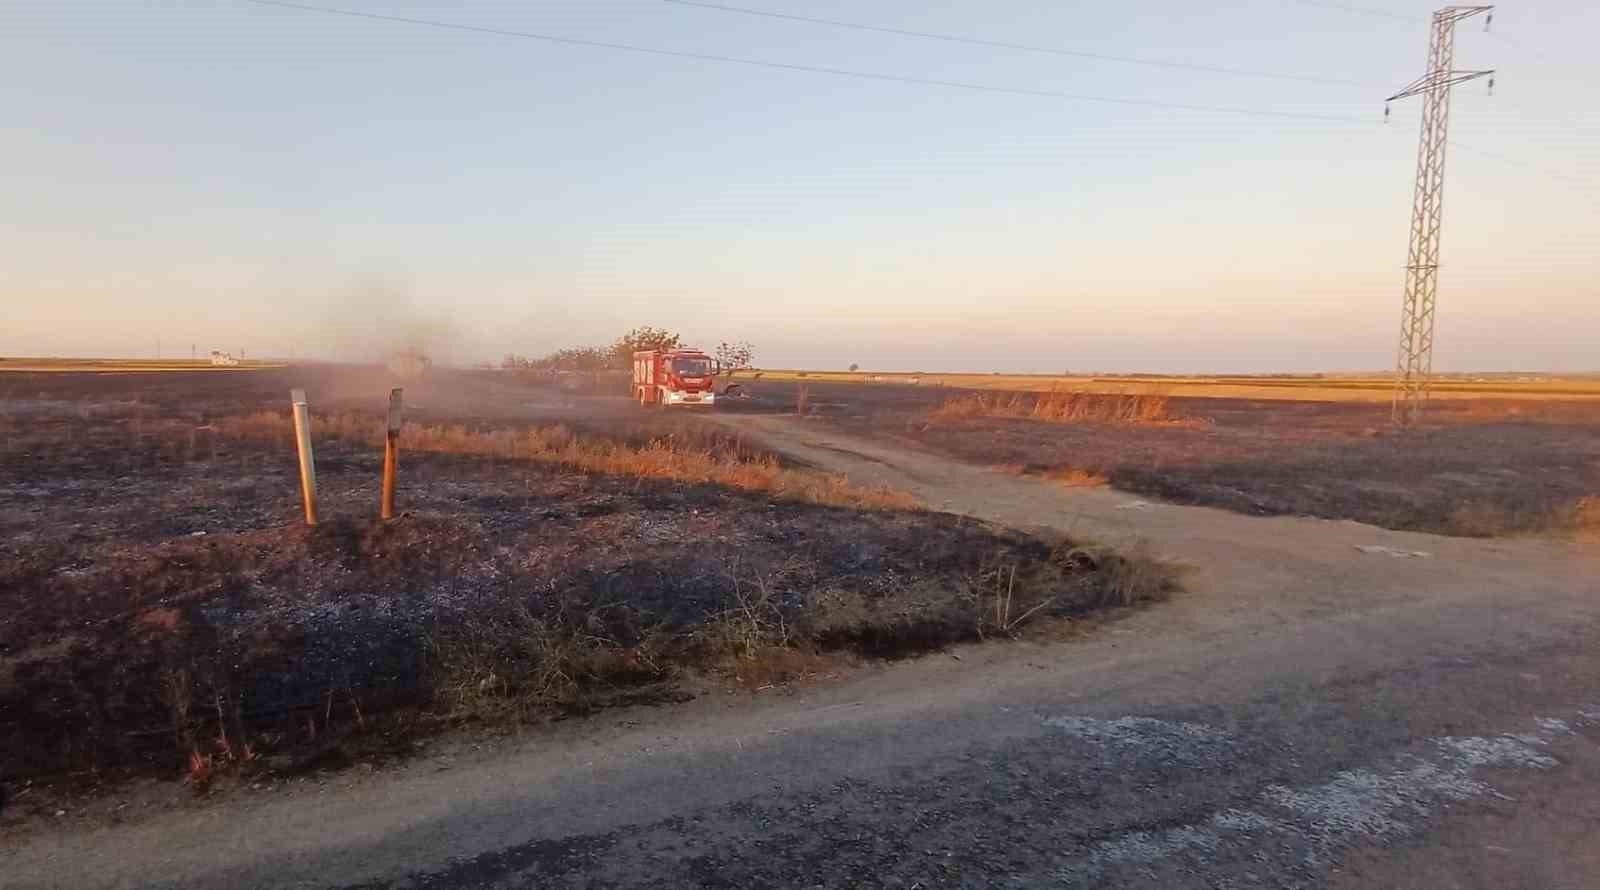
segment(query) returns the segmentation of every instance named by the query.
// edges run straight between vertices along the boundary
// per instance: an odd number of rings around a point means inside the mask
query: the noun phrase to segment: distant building
[[[210,364],[214,366],[235,366],[239,364],[239,360],[229,353],[216,350],[210,351]]]

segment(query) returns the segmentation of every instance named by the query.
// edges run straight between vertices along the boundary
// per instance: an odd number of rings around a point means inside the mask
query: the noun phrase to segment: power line
[[[663,0],[678,5],[790,21],[978,46],[1181,70],[1246,77],[1331,85],[1365,87],[1371,85],[1360,81],[1331,77],[1283,73],[1116,55],[913,30],[792,14],[696,0]]]
[[[1485,35],[1522,55],[1518,67],[1531,69],[1536,73],[1542,73],[1552,78],[1581,81],[1587,85],[1594,83],[1593,70],[1570,66],[1563,59],[1557,58],[1553,63],[1546,51],[1515,38],[1510,37],[1500,30],[1491,30]]]
[[[1600,184],[1586,178],[1519,161],[1508,155],[1463,144],[1454,140],[1449,140],[1448,144],[1451,148],[1489,159],[1566,184],[1579,186],[1591,192],[1600,190]]]
[[[322,7],[279,0],[244,0],[253,4],[419,25],[518,38],[535,39],[556,43],[604,48],[666,56],[714,61],[877,80],[1010,94],[1210,112],[1318,120],[1339,123],[1372,123],[1366,118],[1311,114],[1262,109],[1205,106],[1142,100],[1089,96],[1041,90],[1022,89],[827,68],[632,46],[502,29]],[[1451,140],[1451,146],[1556,180],[1593,189],[1597,184],[1582,178],[1521,163],[1508,156],[1467,146]]]
[[[1331,9],[1362,15],[1385,18],[1392,20],[1416,23],[1429,22],[1428,18],[1397,13],[1387,10],[1334,2],[1324,2],[1324,0],[1292,0],[1301,5]]]
[[[1480,156],[1505,163],[1551,179],[1581,186],[1593,193],[1600,185],[1580,177],[1530,165],[1522,164],[1509,157],[1449,141],[1449,145]],[[1405,15],[1384,10],[1321,0],[1290,0],[1303,5],[1333,9],[1359,14],[1377,16],[1405,22],[1426,22],[1430,19]],[[1484,32],[1489,37],[1507,46],[1530,52],[1535,51],[1533,47],[1498,30],[1489,29]],[[1542,68],[1549,74],[1571,80],[1583,77],[1565,69],[1551,66],[1542,59],[1531,64],[1535,70]],[[1544,124],[1557,126],[1576,136],[1570,125],[1563,121],[1542,120]],[[1496,99],[1496,104],[1505,105],[1505,99]],[[1525,61],[1520,67],[1531,67]]]
[[[1302,5],[1332,9],[1363,15],[1377,16],[1397,21],[1412,23],[1427,23],[1430,19],[1405,15],[1379,9],[1318,0],[1289,0]],[[1506,34],[1502,30],[1485,28],[1485,36],[1506,46],[1528,53],[1541,53],[1540,49]],[[1535,69],[1543,69],[1551,75],[1567,78],[1588,79],[1587,72],[1582,74],[1559,63],[1552,65],[1541,55],[1530,65]],[[1521,67],[1531,67],[1526,61]]]
[[[1371,124],[1376,121],[1361,117],[1230,106],[1219,106],[1102,96],[1041,89],[997,86],[958,81],[878,73],[683,51],[566,37],[547,34],[351,10],[278,0],[242,0],[247,3],[311,12],[548,42],[558,44],[775,69],[982,92],[1061,99],[1082,102],[1247,116],[1309,120],[1337,123]]]
[[[1529,49],[1529,47],[1518,40],[1507,36],[1500,31],[1490,30],[1486,32],[1488,36],[1497,41],[1519,49]]]

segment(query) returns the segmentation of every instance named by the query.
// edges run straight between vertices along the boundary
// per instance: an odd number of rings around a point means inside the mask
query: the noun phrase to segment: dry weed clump
[[[744,680],[759,678],[776,681],[805,672],[819,661],[808,635],[796,625],[806,622],[805,608],[797,603],[795,591],[802,584],[790,566],[768,571],[746,570],[732,561],[721,579],[727,586],[721,602],[688,621],[674,621],[617,603],[595,604],[573,594],[542,603],[519,602],[441,630],[429,640],[428,677],[432,693],[443,714],[457,720],[524,721],[549,712],[584,712],[622,698],[645,698],[663,691],[686,669],[722,674]]]
[[[573,603],[559,603],[536,612],[524,603],[439,631],[429,642],[429,675],[435,697],[446,715],[459,719],[526,719],[543,710],[581,711],[593,704],[595,695],[607,689],[636,688],[670,679],[670,672],[657,650],[664,643],[659,629],[635,627],[600,608],[582,608]]]
[[[1494,537],[1504,535],[1517,528],[1516,518],[1506,509],[1497,505],[1483,502],[1474,502],[1459,505],[1449,512],[1446,522],[1451,534],[1469,537]]]
[[[1043,560],[1021,565],[1014,559],[996,558],[986,563],[969,582],[968,593],[974,610],[976,635],[980,638],[990,635],[1018,636],[1025,625],[1035,618],[1079,614],[1109,608],[1122,608],[1160,599],[1177,589],[1178,567],[1152,556],[1141,543],[1124,555],[1105,548],[1062,542],[1051,549]]]
[[[673,437],[661,437],[639,444],[583,436],[561,424],[519,430],[505,429],[478,430],[461,424],[437,425],[406,423],[400,438],[404,450],[492,457],[548,463],[587,472],[700,484],[713,484],[768,493],[774,497],[855,509],[902,510],[919,508],[919,501],[907,494],[884,488],[867,488],[851,485],[844,476],[784,467],[774,455],[721,446],[721,442],[686,442]],[[347,412],[314,418],[314,435],[382,447],[382,420]],[[292,419],[285,413],[263,412],[219,421],[216,426],[226,434],[250,438],[281,439],[292,434]]]
[[[1158,394],[1118,394],[1057,391],[1036,394],[975,392],[950,398],[930,413],[929,420],[934,422],[988,417],[1029,419],[1052,423],[1097,423],[1130,424],[1167,423],[1176,421],[1167,396]]]
[[[1071,468],[1048,471],[1043,474],[1045,478],[1070,488],[1079,488],[1102,487],[1110,484],[1109,478],[1101,473],[1084,469]]]
[[[745,572],[736,560],[727,565],[724,575],[729,587],[726,604],[720,611],[709,616],[700,635],[711,653],[737,659],[753,659],[774,648],[788,648],[796,642],[797,632],[784,608],[783,590],[794,587],[789,576],[796,566],[786,565],[765,573]]]
[[[1125,553],[1102,549],[1077,550],[1087,555],[1096,574],[1102,597],[1100,605],[1124,607],[1158,599],[1177,590],[1182,572],[1180,567],[1154,556],[1141,541]]]
[[[1581,527],[1600,529],[1600,495],[1589,495],[1580,499],[1575,506],[1574,512],[1575,524]]]
[[[995,469],[1010,474],[1020,476],[1033,476],[1055,482],[1067,488],[1090,488],[1107,486],[1111,484],[1109,477],[1098,471],[1080,467],[1061,467],[1038,469],[1019,463],[998,464]]]
[[[1578,538],[1586,541],[1600,540],[1600,495],[1588,495],[1578,500],[1573,507],[1569,524]]]
[[[1540,534],[1561,537],[1569,536],[1588,541],[1600,537],[1600,496],[1589,495],[1563,506],[1515,510],[1489,502],[1475,501],[1456,506],[1448,513],[1446,530],[1451,534],[1472,537],[1495,537],[1519,534]]]

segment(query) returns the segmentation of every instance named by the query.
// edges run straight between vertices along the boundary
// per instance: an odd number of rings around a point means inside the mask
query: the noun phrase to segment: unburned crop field
[[[673,700],[710,684],[785,684],[841,658],[902,655],[984,635],[1014,635],[1043,618],[1069,618],[1159,595],[1171,583],[1161,571],[1067,541],[1044,541],[950,515],[922,511],[901,494],[863,489],[785,462],[683,414],[642,413],[622,399],[581,400],[495,375],[445,374],[407,388],[398,518],[377,522],[383,375],[348,369],[291,368],[234,374],[0,374],[0,787],[33,782],[94,786],[131,775],[182,776],[199,790],[259,773],[282,774],[392,753],[439,728],[580,714],[612,703]],[[287,390],[305,386],[313,399],[321,523],[308,528],[301,519]],[[22,819],[40,796],[14,796],[0,820]]]
[[[1433,402],[1422,427],[1404,432],[1393,427],[1385,403],[1170,397],[1156,388],[1145,394],[980,392],[935,386],[871,385],[760,379],[749,384],[753,394],[772,409],[793,411],[797,392],[804,385],[809,412],[852,432],[896,441],[975,463],[1081,484],[1100,484],[1181,504],[1213,506],[1256,515],[1299,515],[1360,521],[1391,528],[1473,536],[1533,533],[1588,537],[1600,530],[1600,400],[1457,398]]]

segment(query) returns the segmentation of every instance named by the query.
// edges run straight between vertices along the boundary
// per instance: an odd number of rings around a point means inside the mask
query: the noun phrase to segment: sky
[[[695,345],[748,339],[765,367],[1010,371],[1276,372],[1385,369],[1395,360],[1421,100],[1397,101],[1385,126],[1382,99],[1423,72],[1431,3],[1288,0],[1075,2],[939,0],[727,0],[744,8],[1083,52],[1313,78],[1314,82],[1235,75],[921,39],[651,0],[330,0],[335,8],[687,53],[1048,93],[1270,112],[1250,115],[960,88],[641,53],[224,0],[0,1],[0,354],[139,357],[224,349],[256,356],[366,359],[407,341],[462,364],[608,341],[636,324],[673,328]],[[1444,370],[1600,370],[1600,170],[1600,111],[1591,99],[1600,79],[1600,5],[1571,0],[1501,5],[1487,35],[1479,18],[1459,26],[1455,67],[1499,71],[1493,97],[1482,80],[1455,89],[1434,367]]]

